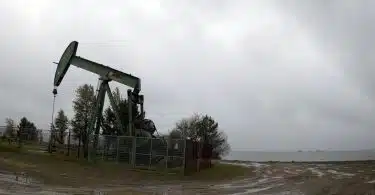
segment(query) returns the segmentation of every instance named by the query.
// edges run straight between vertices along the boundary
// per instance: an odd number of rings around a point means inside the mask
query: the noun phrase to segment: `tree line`
[[[75,91],[76,98],[72,101],[74,114],[71,120],[66,115],[63,109],[59,110],[51,127],[55,141],[61,144],[65,144],[68,129],[71,130],[73,139],[78,141],[78,147],[88,148],[89,139],[87,131],[91,116],[90,115],[96,100],[94,86],[87,84],[85,84],[78,87]],[[210,115],[194,114],[193,115],[182,119],[176,122],[175,127],[166,135],[173,139],[188,138],[197,141],[203,141],[212,144],[215,157],[219,158],[228,153],[230,149],[230,145],[228,144],[226,134],[220,130],[219,125]],[[26,134],[28,139],[33,140],[37,140],[37,129],[34,123],[30,122],[26,117],[23,117],[17,126],[17,132],[13,132],[16,126],[13,120],[9,118],[6,119],[6,128],[5,135],[16,137],[22,134]],[[121,136],[118,128],[116,124],[116,118],[114,112],[110,106],[104,109],[102,120],[101,134],[106,135]],[[128,124],[128,104],[126,99],[122,96],[121,96],[119,88],[115,88],[112,93],[120,115],[122,126],[127,128]],[[133,103],[133,113],[131,113],[134,119],[139,115],[138,106]],[[87,157],[87,150],[84,150],[84,156]]]
[[[37,140],[39,135],[38,136],[38,132],[37,128],[33,122],[29,121],[26,117],[22,117],[17,125],[14,120],[10,118],[6,118],[5,121],[6,125],[5,129],[4,136],[12,137],[13,138],[22,136],[24,140]]]

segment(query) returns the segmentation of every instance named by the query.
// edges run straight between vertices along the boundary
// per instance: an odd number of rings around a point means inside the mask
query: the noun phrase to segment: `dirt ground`
[[[251,166],[255,167],[256,176],[240,180],[236,180],[232,182],[214,185],[218,194],[230,194],[234,195],[247,194],[259,194],[266,195],[281,194],[285,195],[289,194],[294,195],[346,195],[375,194],[375,162],[368,161],[366,162],[345,162],[323,163],[266,163],[262,164],[256,163],[242,163],[242,166]]]
[[[37,155],[8,153],[0,153],[0,194],[16,195],[39,194],[52,194],[56,195],[75,194],[105,195],[128,194],[154,194],[171,195],[188,194],[243,195],[248,194],[271,195],[326,195],[375,194],[375,162],[343,162],[321,163],[271,163],[239,162],[221,162],[228,164],[237,164],[226,167],[227,170],[214,169],[220,173],[204,172],[195,177],[181,178],[163,175],[139,173],[132,171],[128,171],[116,165],[97,167],[64,160]],[[236,171],[237,177],[230,179],[219,179],[231,174],[234,176]],[[243,174],[238,174],[239,170]]]
[[[242,195],[248,194],[271,195],[328,195],[371,194],[375,193],[375,162],[355,162],[351,163],[316,164],[312,163],[271,163],[267,164],[251,163],[241,165],[255,168],[253,176],[246,176],[228,181],[217,182],[172,181],[164,182],[136,181],[133,183],[115,184],[111,186],[86,187],[54,186],[46,185],[19,174],[17,176],[8,172],[4,172],[0,174],[0,194],[94,194],[98,195],[111,194],[179,194],[211,194]]]

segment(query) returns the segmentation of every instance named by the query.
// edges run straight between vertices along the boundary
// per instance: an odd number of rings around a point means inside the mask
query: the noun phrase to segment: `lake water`
[[[316,151],[288,152],[266,152],[244,151],[233,151],[226,157],[223,159],[230,160],[255,161],[259,162],[274,161],[282,161],[286,162],[291,161],[297,161],[301,162],[308,161],[343,161],[366,160],[375,160],[375,150],[368,150],[364,151],[320,151],[314,152]]]

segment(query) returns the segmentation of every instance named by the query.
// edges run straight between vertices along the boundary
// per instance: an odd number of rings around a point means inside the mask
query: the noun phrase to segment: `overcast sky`
[[[213,116],[219,123],[221,129],[226,132],[233,149],[270,150],[322,149],[349,150],[375,148],[375,69],[374,65],[375,57],[375,11],[375,1],[282,0],[276,1],[225,0],[185,1],[167,0],[163,1],[151,0],[93,1],[10,0],[1,2],[0,11],[1,37],[0,70],[0,119],[10,117],[18,121],[24,115],[39,126],[46,129],[51,121],[53,78],[56,66],[52,61],[58,61],[66,46],[74,40],[79,42],[77,55],[90,59],[142,78],[142,92],[145,96],[145,107],[148,117],[154,120],[159,131],[166,132],[172,128],[175,122],[196,112]],[[97,84],[97,76],[72,66],[58,89],[56,108],[63,108],[71,118],[73,112],[71,103],[76,88],[84,83]],[[112,87],[119,86],[125,96],[127,88],[111,82]]]

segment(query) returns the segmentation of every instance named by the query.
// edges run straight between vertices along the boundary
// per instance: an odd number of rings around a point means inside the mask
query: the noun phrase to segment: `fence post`
[[[135,168],[136,164],[136,151],[137,153],[136,148],[136,143],[137,141],[136,136],[133,136],[132,151],[132,167]]]
[[[198,151],[197,162],[197,170],[195,171],[199,172],[200,170],[200,166],[201,152],[201,143],[199,140],[197,143],[198,147]]]
[[[19,129],[18,142],[18,147],[21,148],[22,144],[22,136],[20,131]]]
[[[102,161],[104,161],[104,156],[105,148],[106,140],[108,139],[107,136],[104,135],[103,138],[103,145],[101,150],[102,154]]]
[[[86,137],[87,137],[86,143],[84,144],[85,146],[84,145],[87,155],[87,161],[91,163],[93,161],[90,148],[90,143],[91,139],[90,138],[91,136],[87,133]]]
[[[117,163],[119,163],[120,158],[119,157],[119,149],[120,137],[119,136],[115,136],[117,137],[117,141],[116,148],[117,149],[116,154]]]
[[[150,143],[150,147],[149,158],[149,169],[151,169],[152,159],[152,150],[153,146],[152,148],[153,139],[151,136],[150,141],[151,139]]]
[[[171,143],[170,144],[171,140],[171,139],[168,138],[166,150],[166,162],[165,167],[167,172],[168,166],[168,162],[169,156],[168,158],[169,152],[169,146]]]
[[[129,155],[128,156],[128,164],[131,165],[132,165],[132,158],[133,148],[132,150],[133,144],[133,138],[128,136],[126,137],[127,139],[127,143],[128,143],[126,148]],[[130,140],[131,142],[128,141]],[[130,145],[132,146],[129,146]]]
[[[186,144],[187,146],[186,138],[182,138],[185,139],[183,141],[184,145],[183,150],[183,164],[182,168],[183,170],[182,171],[184,176],[185,176],[186,162]]]
[[[68,156],[70,156],[70,152],[71,142],[71,132],[69,128],[68,135]]]

